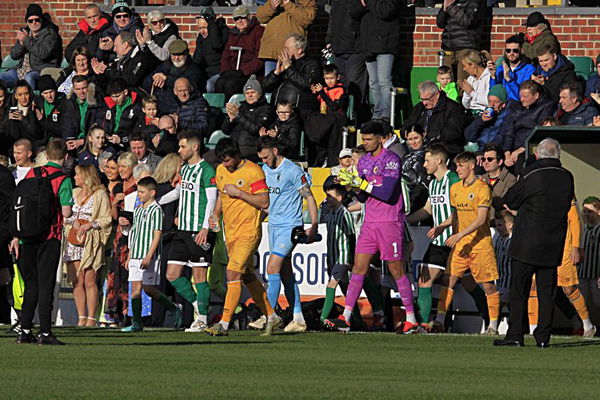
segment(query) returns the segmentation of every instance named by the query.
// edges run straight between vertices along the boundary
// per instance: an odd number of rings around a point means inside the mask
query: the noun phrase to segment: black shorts
[[[209,230],[206,243],[200,246],[195,243],[195,238],[198,232],[182,231],[177,231],[171,243],[171,247],[168,256],[168,264],[173,264],[192,267],[200,267],[207,268],[212,261],[212,256],[215,240],[215,234]]]
[[[445,270],[448,263],[449,255],[450,257],[451,248],[446,246],[438,246],[431,243],[428,248],[423,258],[422,264],[427,265],[428,267],[440,269]]]

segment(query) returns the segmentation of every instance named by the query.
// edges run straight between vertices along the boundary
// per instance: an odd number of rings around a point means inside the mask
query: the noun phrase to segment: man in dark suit
[[[574,195],[574,182],[572,174],[562,166],[559,160],[560,154],[560,144],[554,139],[546,138],[538,145],[535,162],[523,170],[516,184],[510,188],[502,200],[509,209],[518,211],[515,222],[512,239],[509,249],[509,255],[512,259],[512,277],[510,299],[510,315],[509,328],[504,339],[494,340],[494,346],[523,346],[525,334],[528,330],[528,318],[527,303],[533,277],[535,273],[539,305],[539,314],[538,325],[533,334],[539,347],[548,347],[550,338],[553,312],[553,299],[557,282],[557,268],[561,263],[567,228],[567,217]]]

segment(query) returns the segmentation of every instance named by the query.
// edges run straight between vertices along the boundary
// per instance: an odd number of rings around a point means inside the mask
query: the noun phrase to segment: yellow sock
[[[440,292],[440,298],[438,304],[438,308],[437,310],[438,314],[446,314],[452,302],[453,297],[454,293],[454,290],[447,287],[442,287],[441,291]]]
[[[569,295],[568,294],[569,299],[578,313],[579,317],[583,320],[589,319],[589,313],[586,305],[584,297],[580,293],[579,289],[575,289],[575,291]]]
[[[488,306],[488,310],[490,321],[496,321],[499,319],[500,307],[500,294],[497,290],[495,293],[490,294],[486,294],[486,297]]]
[[[238,281],[227,282],[227,291],[225,299],[224,307],[223,312],[222,321],[228,323],[230,322],[232,318],[236,308],[239,302],[241,294],[241,281]]]
[[[245,284],[248,289],[254,302],[258,306],[262,313],[266,316],[273,315],[274,311],[267,298],[267,295],[264,287],[261,282],[257,278],[249,284]]]

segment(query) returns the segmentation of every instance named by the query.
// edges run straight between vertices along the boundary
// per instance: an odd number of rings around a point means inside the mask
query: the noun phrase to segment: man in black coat
[[[206,92],[211,93],[215,91],[215,84],[219,77],[221,56],[229,37],[229,29],[223,17],[216,18],[212,7],[206,7],[201,10],[200,15],[196,17],[198,26],[198,36],[196,40],[196,45],[193,57],[193,62],[199,67],[203,74],[207,78],[206,87]]]
[[[64,94],[57,91],[57,85],[53,78],[49,75],[43,75],[38,82],[38,88],[40,95],[34,101],[36,114],[41,125],[44,131],[44,142],[47,142],[50,137],[62,137],[61,122],[64,110],[66,99]]]
[[[504,339],[494,341],[494,346],[523,346],[524,334],[528,332],[528,299],[533,277],[535,273],[539,307],[538,325],[533,334],[539,347],[548,347],[550,338],[553,312],[553,299],[557,283],[557,267],[561,264],[568,225],[567,216],[575,195],[573,175],[560,164],[560,145],[555,139],[547,138],[539,143],[536,153],[537,161],[523,170],[519,179],[503,198],[503,202],[509,209],[517,211],[509,252],[512,261],[511,270],[510,315],[509,328]]]
[[[95,55],[97,52],[100,38],[103,32],[111,26],[112,22],[112,18],[108,14],[102,13],[100,7],[95,4],[90,4],[85,7],[83,12],[84,16],[77,24],[80,30],[78,32],[68,45],[65,51],[65,58],[71,63],[73,54],[76,48],[82,46],[87,48],[91,55]]]
[[[100,111],[102,100],[101,96],[97,92],[94,84],[89,83],[88,78],[82,75],[76,75],[73,79],[73,91],[68,95],[64,105],[64,110],[61,120],[61,126],[62,136],[67,145],[67,149],[71,152],[83,146],[88,130],[97,119],[97,115]]]
[[[564,56],[558,53],[558,50],[552,45],[545,45],[536,50],[536,55],[539,63],[531,79],[543,86],[544,92],[544,96],[556,103],[559,101],[560,87],[564,84],[573,82],[577,82],[577,78],[574,64]]]
[[[445,143],[451,156],[456,155],[461,152],[464,145],[464,135],[463,133],[468,121],[464,108],[459,104],[449,99],[443,91],[439,90],[435,82],[429,81],[423,81],[418,86],[421,102],[415,106],[411,114],[402,127],[401,134],[405,137],[408,130],[415,125],[419,125],[424,128],[428,140],[438,140]]]

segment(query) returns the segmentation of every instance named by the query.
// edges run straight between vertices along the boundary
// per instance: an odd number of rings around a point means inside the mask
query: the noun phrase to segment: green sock
[[[199,314],[204,316],[208,315],[210,296],[210,287],[207,281],[195,284],[197,294],[197,298],[198,310]]]
[[[158,302],[162,305],[169,311],[173,311],[177,308],[176,307],[174,303],[168,299],[164,293],[160,293],[159,297],[155,300]]]
[[[432,305],[432,287],[419,287],[418,292],[418,302],[417,300],[418,305],[420,318],[422,323],[428,323],[430,317]]]
[[[373,312],[383,312],[383,301],[381,292],[378,287],[373,281],[373,280],[368,277],[366,277],[364,281],[363,288],[368,299],[371,305]]]
[[[487,299],[484,292],[479,285],[476,285],[474,290],[468,293],[471,295],[475,302],[478,310],[481,314],[483,319],[485,320],[489,319],[488,309],[487,304]]]
[[[194,291],[190,280],[184,277],[180,277],[175,280],[171,282],[171,283],[178,293],[188,301],[188,302],[193,303],[196,299],[196,294]]]
[[[327,287],[326,290],[326,295],[325,300],[320,318],[321,322],[322,322],[328,317],[331,310],[333,306],[335,298],[335,293],[336,289],[334,288]]]
[[[142,323],[142,301],[141,297],[139,298],[133,298],[131,299],[131,303],[133,318],[133,323],[137,325],[141,325]]]

